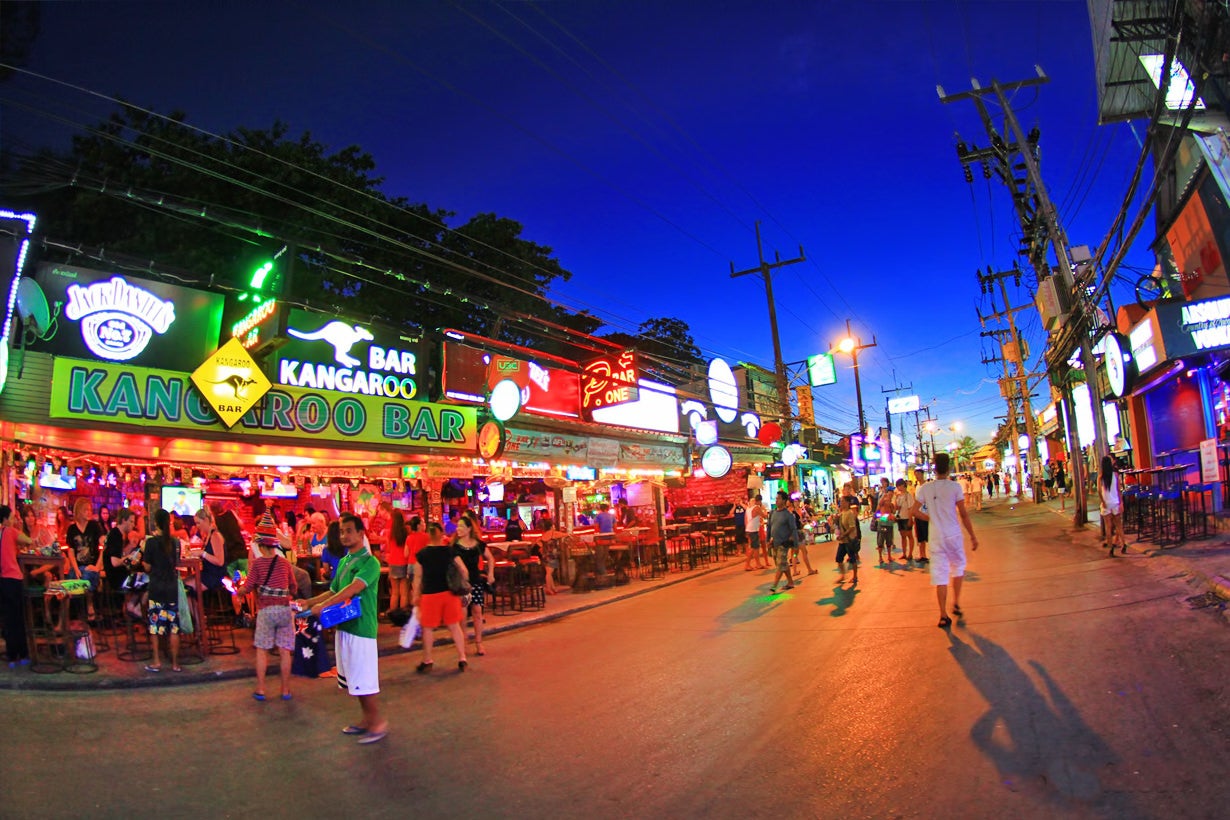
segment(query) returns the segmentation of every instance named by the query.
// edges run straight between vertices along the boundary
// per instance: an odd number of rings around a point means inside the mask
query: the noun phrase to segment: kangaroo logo
[[[290,327],[287,332],[294,337],[309,341],[322,340],[334,347],[334,358],[338,364],[352,368],[360,366],[362,362],[350,355],[350,350],[353,345],[362,341],[371,341],[375,338],[369,331],[358,325],[351,325],[335,319],[314,332],[305,333]]]
[[[224,384],[230,386],[234,393],[236,399],[241,400],[246,398],[244,395],[246,388],[257,383],[255,379],[247,378],[241,376],[237,374],[233,374],[219,381],[211,382],[214,384]]]

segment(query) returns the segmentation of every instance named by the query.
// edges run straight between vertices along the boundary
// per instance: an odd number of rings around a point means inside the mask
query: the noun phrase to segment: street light
[[[953,435],[953,442],[948,448],[953,453],[954,469],[960,471],[959,452],[958,454],[960,434],[964,428],[962,421],[955,421],[950,424],[949,429]]]
[[[877,346],[874,335],[872,344],[863,345],[859,343],[852,333],[850,320],[846,319],[847,336],[837,342],[836,347],[838,351],[852,355],[859,424],[859,434],[865,446],[866,432],[866,422],[862,397],[858,355],[859,351],[865,349]],[[868,466],[866,458],[862,458],[864,478],[868,475]]]
[[[934,435],[938,428],[938,424],[933,420],[929,420],[924,424],[924,429],[928,432],[930,439],[930,455],[932,463],[934,465],[935,451],[935,442]]]

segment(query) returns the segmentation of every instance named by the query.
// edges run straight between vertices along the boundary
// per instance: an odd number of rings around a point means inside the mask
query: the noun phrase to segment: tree
[[[640,324],[635,336],[619,332],[610,333],[603,337],[610,342],[635,348],[646,357],[641,367],[654,378],[670,383],[683,384],[691,379],[690,371],[693,366],[703,364],[700,351],[694,340],[687,322],[673,317],[649,318]]]
[[[220,141],[186,126],[182,112],[163,118],[126,105],[89,133],[75,137],[70,150],[61,154],[49,151],[25,159],[10,192],[10,201],[34,182],[56,190],[26,199],[40,215],[43,235],[88,247],[102,247],[115,257],[131,256],[150,261],[153,268],[195,272],[198,285],[243,288],[254,269],[288,243],[297,248],[289,299],[380,321],[410,332],[450,327],[527,344],[546,332],[533,321],[537,316],[562,325],[598,328],[596,320],[575,317],[544,300],[553,282],[570,277],[548,247],[523,239],[521,224],[486,212],[453,231],[446,223],[454,214],[384,193],[374,159],[355,145],[333,151],[306,132],[295,139],[281,121],[264,130],[237,128]],[[61,260],[97,266],[98,261],[66,254]]]

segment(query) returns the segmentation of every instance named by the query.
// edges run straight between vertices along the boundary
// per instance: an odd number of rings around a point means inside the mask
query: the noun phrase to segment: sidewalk
[[[1061,518],[1066,524],[1074,544],[1100,551],[1110,560],[1145,561],[1160,574],[1171,577],[1186,577],[1198,594],[1209,594],[1230,602],[1230,530],[1225,529],[1225,518],[1213,517],[1210,524],[1213,529],[1208,538],[1187,541],[1164,549],[1148,541],[1138,541],[1135,533],[1124,533],[1128,551],[1111,559],[1102,544],[1100,515],[1096,502],[1088,512],[1089,522],[1079,528],[1072,524],[1074,500],[1069,497],[1063,510],[1058,499],[1035,504],[1028,496],[1018,503],[1014,497],[999,496],[989,502],[984,502],[985,510],[1006,507],[1020,515],[1045,510]],[[1230,623],[1230,609],[1222,610]],[[976,527],[978,513],[973,513]]]
[[[0,689],[31,691],[100,691],[184,685],[254,677],[254,652],[251,629],[237,629],[236,640],[241,652],[233,655],[206,655],[204,662],[184,666],[184,672],[174,674],[164,659],[164,670],[160,673],[144,672],[145,661],[135,662],[120,661],[116,656],[117,638],[111,637],[111,650],[96,654],[97,672],[85,674],[62,672],[36,675],[26,667],[12,670],[0,662]],[[626,585],[576,594],[566,590],[547,597],[545,609],[498,616],[486,613],[484,638],[511,630],[545,623],[677,584],[708,574],[741,565],[742,557],[724,559],[710,566],[644,581],[634,578]],[[421,644],[417,643],[408,651],[397,644],[399,629],[382,622],[378,636],[381,657],[410,654],[417,658]],[[446,632],[440,629],[436,637],[436,646],[452,644]],[[277,662],[271,658],[270,673],[276,680]]]

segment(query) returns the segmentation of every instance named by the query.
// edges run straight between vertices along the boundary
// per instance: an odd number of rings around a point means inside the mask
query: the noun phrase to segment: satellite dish
[[[50,326],[50,312],[48,302],[44,293],[38,282],[32,279],[23,277],[18,283],[16,299],[16,308],[25,326],[33,330],[36,336],[41,337],[46,333]]]

